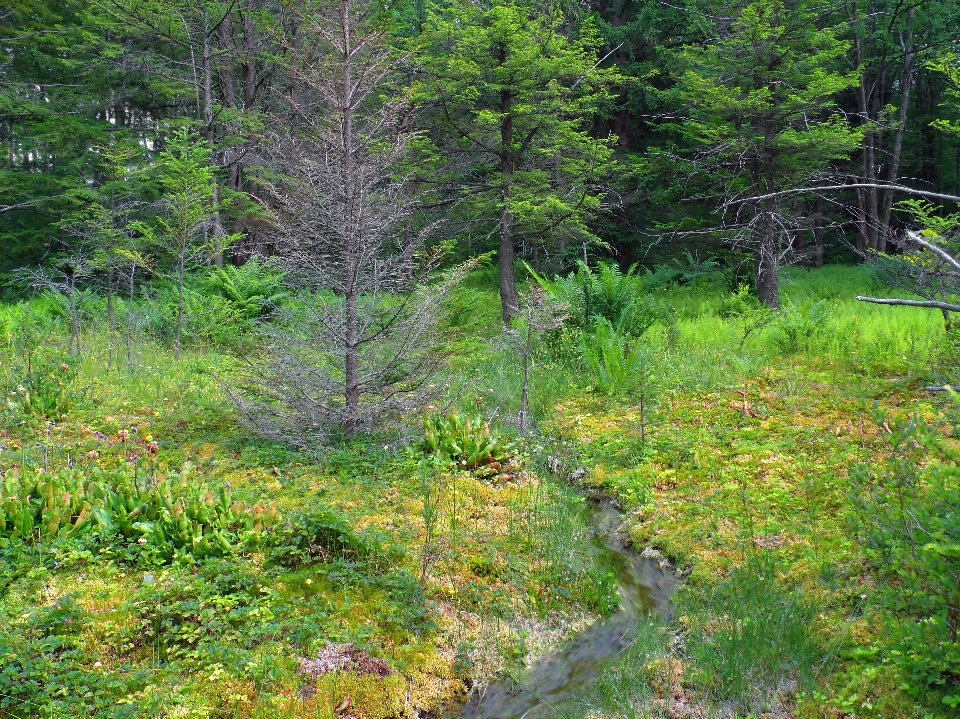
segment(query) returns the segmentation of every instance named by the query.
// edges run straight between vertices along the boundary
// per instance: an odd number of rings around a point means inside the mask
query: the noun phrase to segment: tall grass
[[[773,562],[768,556],[756,555],[744,566],[734,569],[726,580],[698,592],[684,591],[679,611],[685,614],[689,632],[686,642],[686,651],[695,670],[691,679],[715,706],[725,705],[757,715],[776,708],[778,693],[809,689],[814,678],[816,665],[824,657],[811,630],[817,610],[798,590],[786,589],[778,583]]]

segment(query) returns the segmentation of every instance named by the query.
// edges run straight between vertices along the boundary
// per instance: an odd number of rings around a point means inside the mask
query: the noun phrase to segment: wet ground
[[[594,679],[604,662],[622,651],[631,640],[639,619],[647,612],[656,611],[669,618],[671,611],[670,598],[675,588],[675,579],[672,573],[667,573],[662,557],[639,554],[628,546],[626,536],[621,530],[623,515],[608,501],[590,501],[589,508],[598,549],[617,570],[619,581],[620,610],[609,617],[597,621],[575,636],[560,650],[533,664],[522,684],[509,681],[492,684],[465,706],[459,716],[465,719],[521,719],[538,706],[550,705],[570,697]]]

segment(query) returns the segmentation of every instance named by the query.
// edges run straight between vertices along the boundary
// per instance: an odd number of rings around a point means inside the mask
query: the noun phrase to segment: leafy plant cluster
[[[479,414],[464,419],[456,408],[452,408],[446,414],[438,413],[424,417],[424,452],[429,455],[438,454],[447,458],[460,467],[471,470],[507,460],[513,451],[513,445],[492,432],[489,425]]]
[[[671,325],[675,320],[670,306],[650,293],[649,283],[638,272],[636,265],[631,266],[625,274],[615,262],[600,262],[595,269],[580,261],[576,270],[565,277],[559,276],[551,280],[543,277],[536,278],[553,300],[565,307],[569,317],[568,323],[588,333],[598,322],[607,321],[621,334],[640,337],[656,324]]]
[[[75,367],[55,356],[39,358],[29,370],[17,375],[15,383],[9,386],[5,400],[7,409],[18,415],[25,415],[36,419],[59,420],[68,414],[74,406],[77,398],[70,385],[77,373]]]
[[[596,389],[605,394],[629,394],[637,388],[649,386],[649,369],[652,351],[643,338],[656,324],[664,327],[669,340],[676,332],[676,314],[670,306],[650,291],[656,283],[649,272],[646,277],[639,275],[635,264],[624,273],[616,263],[601,262],[595,269],[580,261],[575,272],[551,280],[541,277],[536,278],[553,302],[564,307],[567,313],[567,325],[578,333],[579,339],[576,343],[581,363]]]
[[[131,476],[130,471],[76,468],[20,474],[16,469],[7,470],[0,488],[0,548],[18,540],[31,544],[78,537],[92,532],[105,539],[117,537],[138,543],[144,555],[159,561],[200,559],[260,547],[279,519],[276,504],[264,505],[261,501],[249,506],[231,499],[229,486],[212,487],[197,474],[194,466],[187,462],[180,472],[170,477],[163,475]]]

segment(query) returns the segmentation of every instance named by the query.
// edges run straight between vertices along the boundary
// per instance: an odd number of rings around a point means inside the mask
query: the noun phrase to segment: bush
[[[960,643],[957,636],[960,629],[960,470],[957,466],[958,455],[941,442],[934,427],[915,415],[900,422],[887,422],[878,414],[875,418],[888,444],[887,457],[879,469],[860,464],[850,470],[854,485],[852,498],[857,511],[857,530],[863,540],[863,552],[877,574],[879,601],[892,618],[888,627],[893,646],[891,658],[904,671],[912,694],[926,697],[933,687],[960,696]]]
[[[805,301],[798,306],[788,301],[775,323],[774,341],[780,351],[786,354],[792,354],[813,349],[816,342],[825,331],[832,317],[830,308],[825,300]]]
[[[593,384],[601,392],[607,394],[628,394],[638,388],[645,388],[651,383],[652,353],[649,347],[641,341],[618,331],[609,320],[601,319],[594,322],[589,331],[581,335],[581,350],[584,363]]]
[[[274,307],[288,297],[284,287],[284,274],[275,270],[265,263],[260,262],[255,258],[240,266],[227,265],[223,267],[213,267],[205,282],[208,288],[214,293],[231,304],[237,317],[245,322],[251,322],[270,313]]]
[[[247,327],[241,310],[229,300],[217,294],[208,294],[200,278],[190,277],[184,289],[184,337],[207,345],[222,346],[231,344]],[[166,279],[153,284],[154,293],[146,314],[146,321],[151,331],[159,338],[169,340],[174,339],[177,323],[178,301],[177,285]]]
[[[461,468],[473,469],[509,459],[513,446],[492,433],[489,426],[479,414],[474,417],[462,418],[456,408],[452,408],[446,415],[441,414],[427,415],[424,420],[424,452],[429,455],[438,454],[447,458]]]
[[[357,560],[369,554],[371,549],[350,527],[345,519],[328,510],[317,512],[306,512],[295,515],[280,530],[275,545],[271,551],[270,558],[273,563],[290,568],[302,567],[319,562],[325,562],[335,559]]]
[[[723,280],[725,275],[720,263],[714,257],[708,257],[702,260],[692,254],[689,250],[684,250],[682,259],[676,256],[670,263],[658,266],[646,278],[648,283],[661,287],[672,285],[681,285],[696,284],[703,281],[710,281]]]
[[[67,358],[56,355],[42,354],[32,359],[32,368],[10,378],[10,383],[6,388],[6,406],[15,413],[43,420],[59,420],[66,416],[73,407],[77,398],[70,386],[76,374],[75,367],[67,362]]]

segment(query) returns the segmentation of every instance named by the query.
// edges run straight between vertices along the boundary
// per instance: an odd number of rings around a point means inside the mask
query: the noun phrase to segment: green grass
[[[584,623],[616,609],[614,574],[591,540],[581,489],[547,471],[555,457],[569,470],[583,465],[586,484],[616,498],[627,512],[627,530],[638,548],[653,545],[689,573],[678,594],[674,619],[641,623],[635,642],[606,666],[594,684],[558,710],[565,717],[642,717],[687,706],[707,717],[721,711],[756,715],[778,704],[804,716],[947,717],[936,700],[903,693],[870,589],[873,579],[852,532],[848,471],[853,462],[879,462],[884,445],[870,419],[874,401],[887,413],[915,410],[932,417],[940,401],[922,391],[923,385],[953,378],[954,356],[939,313],[861,304],[853,296],[886,292],[865,268],[844,266],[784,273],[782,314],[742,343],[743,321],[723,314],[730,292],[710,284],[655,290],[677,312],[677,327],[654,326],[645,337],[653,356],[655,385],[642,439],[636,395],[600,394],[579,355],[576,334],[546,333],[536,341],[530,391],[534,431],[520,442],[524,468],[501,485],[459,472],[425,470],[400,431],[309,454],[256,438],[245,429],[223,393],[239,360],[195,342],[177,363],[165,343],[140,334],[128,365],[122,339],[93,324],[85,329],[82,355],[70,356],[62,319],[48,318],[29,341],[10,331],[0,352],[0,386],[9,394],[23,381],[27,348],[50,367],[70,364],[69,408],[55,423],[8,407],[0,425],[0,470],[93,462],[125,467],[149,435],[159,443],[159,470],[171,472],[190,459],[210,483],[227,482],[243,502],[276,501],[285,515],[341,521],[358,543],[317,550],[313,559],[281,565],[266,549],[193,565],[146,566],[121,542],[88,540],[4,553],[0,579],[0,716],[332,717],[335,706],[349,695],[357,717],[413,716],[456,701],[468,685],[504,673],[522,674],[522,664],[551,650]],[[460,331],[448,383],[453,402],[485,412],[504,434],[514,433],[522,386],[522,361],[500,335],[499,302],[486,276],[463,288],[449,322]],[[344,673],[322,679],[315,694],[305,693],[296,658],[311,656],[326,642],[351,642],[388,661],[395,674],[383,680]],[[825,311],[812,322],[802,312],[820,300]],[[410,421],[414,441],[420,417]]]

